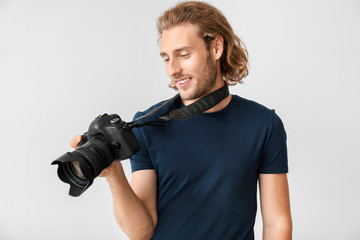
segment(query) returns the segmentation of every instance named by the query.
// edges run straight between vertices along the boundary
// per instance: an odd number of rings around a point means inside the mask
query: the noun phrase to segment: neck
[[[211,113],[219,111],[225,108],[230,102],[232,98],[232,96],[230,93],[228,96],[219,103],[210,109],[204,112],[205,113]]]

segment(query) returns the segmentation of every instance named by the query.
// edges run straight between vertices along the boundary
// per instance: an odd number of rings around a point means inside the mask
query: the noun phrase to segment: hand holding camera
[[[76,149],[72,152],[67,152],[51,163],[54,164],[58,164],[58,175],[61,180],[70,184],[70,189],[69,194],[72,196],[80,196],[92,183],[95,178],[100,175],[102,171],[108,167],[116,160],[124,160],[129,158],[139,150],[140,146],[133,132],[119,116],[115,114],[104,114],[99,116],[90,124],[88,132],[85,133],[81,136],[76,136],[71,142],[71,146]],[[110,168],[106,171],[102,173],[104,177],[109,171],[116,168]]]
[[[103,170],[102,171],[99,175],[99,177],[105,177],[105,178],[111,175],[115,175],[114,174],[116,171],[116,165],[119,165],[120,163],[119,161],[115,161],[108,167]],[[78,145],[81,141],[82,140],[82,136],[81,135],[77,135],[71,140],[70,145],[72,148],[77,149],[79,147]],[[77,170],[80,171],[80,169]]]

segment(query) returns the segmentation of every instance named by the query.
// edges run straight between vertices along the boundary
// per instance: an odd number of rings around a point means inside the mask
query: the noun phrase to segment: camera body
[[[62,181],[70,184],[70,189],[69,194],[72,196],[80,196],[92,183],[95,178],[100,174],[102,170],[109,166],[114,161],[128,159],[138,151],[141,149],[138,141],[131,129],[126,127],[126,122],[122,121],[120,117],[116,114],[104,114],[97,117],[90,125],[88,131],[82,135],[82,141],[77,145],[80,147],[72,152],[67,152],[51,163],[54,164],[58,164],[58,176]]]
[[[137,139],[131,129],[125,128],[126,122],[122,121],[120,117],[116,114],[104,114],[98,116],[90,125],[87,133],[84,133],[83,137],[85,138],[85,141],[90,141],[86,139],[101,139],[109,144],[114,152],[114,160],[124,160],[129,158],[138,151],[140,150],[140,146]],[[112,161],[108,164],[110,165]],[[82,142],[79,143],[82,145]]]

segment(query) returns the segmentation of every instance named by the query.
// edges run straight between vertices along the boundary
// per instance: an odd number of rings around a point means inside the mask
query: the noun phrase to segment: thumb
[[[72,140],[71,139],[70,146],[75,149],[79,147],[77,146],[80,141],[81,141],[82,137],[81,135],[79,135],[75,136]]]

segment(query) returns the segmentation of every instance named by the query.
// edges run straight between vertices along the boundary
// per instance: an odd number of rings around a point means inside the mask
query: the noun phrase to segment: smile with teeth
[[[188,84],[191,79],[191,77],[187,78],[184,78],[176,81],[179,86],[180,87],[184,87]]]

